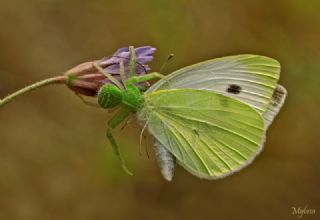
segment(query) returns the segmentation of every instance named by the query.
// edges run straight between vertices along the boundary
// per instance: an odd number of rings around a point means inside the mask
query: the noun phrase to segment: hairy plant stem
[[[61,75],[63,76],[58,76],[46,79],[35,83],[27,86],[7,96],[2,99],[0,99],[0,108],[4,106],[12,101],[18,97],[28,93],[36,89],[52,84],[66,84],[67,82],[67,78],[69,77]]]

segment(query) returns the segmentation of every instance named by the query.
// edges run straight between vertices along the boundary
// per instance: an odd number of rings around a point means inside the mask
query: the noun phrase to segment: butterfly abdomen
[[[156,140],[154,145],[156,158],[158,162],[159,167],[161,171],[162,176],[168,181],[171,181],[174,175],[174,172],[176,163],[176,159],[161,143],[157,140]]]

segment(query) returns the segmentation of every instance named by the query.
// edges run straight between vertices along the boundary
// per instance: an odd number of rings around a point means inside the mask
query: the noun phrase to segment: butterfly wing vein
[[[177,159],[178,163],[195,175],[206,179],[219,178],[232,173],[240,169],[250,162],[257,154],[261,148],[261,143],[264,138],[264,125],[263,120],[259,113],[248,105],[230,97],[220,94],[204,90],[186,89],[175,89],[158,91],[145,95],[146,104],[144,111],[149,122],[148,126],[149,130],[161,144],[167,148]]]

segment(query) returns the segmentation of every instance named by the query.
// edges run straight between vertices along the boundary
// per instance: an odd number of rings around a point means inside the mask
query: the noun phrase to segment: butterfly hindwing
[[[259,113],[248,105],[230,97],[210,91],[190,89],[175,89],[158,91],[145,95],[145,106],[140,112],[140,116],[147,118],[149,130],[157,140],[169,150],[177,159],[178,163],[196,176],[209,179],[222,177],[240,169],[246,165],[257,155],[261,148],[264,137],[264,123],[262,118]]]

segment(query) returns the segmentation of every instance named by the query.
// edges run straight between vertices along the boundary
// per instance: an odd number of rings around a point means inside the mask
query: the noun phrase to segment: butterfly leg
[[[124,160],[117,144],[112,134],[112,130],[115,128],[129,116],[130,112],[127,110],[121,110],[111,119],[108,122],[107,133],[107,137],[109,140],[112,146],[115,153],[120,160],[122,167],[126,173],[127,172],[129,175],[133,175],[132,174],[128,169],[125,164]]]

